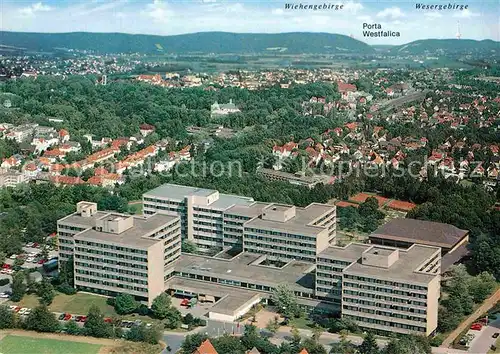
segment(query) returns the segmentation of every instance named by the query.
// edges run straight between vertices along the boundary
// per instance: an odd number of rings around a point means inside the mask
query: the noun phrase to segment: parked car
[[[26,262],[30,262],[31,263],[35,262],[35,258],[31,257],[28,257],[26,260]]]
[[[20,311],[21,309],[21,307],[20,306],[16,306],[14,309],[14,313],[15,311],[16,313]]]
[[[107,323],[112,323],[112,319],[108,317],[106,317],[105,319],[104,317],[104,322]]]
[[[0,293],[0,298],[9,298],[9,295],[4,292]]]
[[[33,242],[33,247],[36,248],[40,247],[39,246],[39,244],[35,242],[34,244]]]
[[[499,332],[497,332],[493,334],[492,337],[494,338],[498,338],[500,334]]]
[[[85,323],[87,319],[87,317],[85,316],[81,316],[80,322]]]
[[[34,243],[32,242],[28,242],[26,245],[26,247],[33,247]]]
[[[24,313],[24,315],[28,316],[31,312],[31,309],[29,308],[27,308]]]
[[[475,324],[471,325],[470,329],[473,330],[481,331],[480,330],[482,329],[483,325],[480,323],[473,323]]]
[[[67,312],[64,316],[63,320],[66,321],[67,321],[71,320],[72,316],[72,315],[68,313]]]
[[[59,321],[64,320],[65,316],[65,314],[63,313],[59,315],[58,320],[61,320]]]
[[[12,311],[14,311],[16,307],[17,306],[12,305],[8,307],[10,308],[9,309]]]
[[[17,255],[16,254],[12,254],[9,258],[13,260],[16,259]]]
[[[37,262],[39,264],[43,264],[48,261],[45,259],[41,259]]]
[[[76,322],[80,322],[82,317],[83,316],[76,316],[75,320]]]

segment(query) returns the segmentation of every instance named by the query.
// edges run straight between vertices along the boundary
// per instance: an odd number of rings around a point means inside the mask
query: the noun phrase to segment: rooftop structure
[[[392,246],[396,247],[407,248],[414,244],[420,244],[439,247],[442,248],[443,255],[454,250],[468,242],[468,238],[469,232],[448,224],[428,221],[405,218],[396,218],[379,227],[369,237],[371,243]]]

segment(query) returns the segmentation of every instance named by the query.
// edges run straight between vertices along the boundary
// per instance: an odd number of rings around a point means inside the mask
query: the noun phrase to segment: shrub
[[[194,324],[194,320],[195,320],[192,314],[189,313],[185,315],[183,319],[183,323],[189,325]]]
[[[57,286],[56,289],[58,291],[67,295],[72,295],[76,294],[76,289],[75,289],[68,284],[67,283],[63,283],[63,284]]]
[[[2,278],[4,279],[0,279],[0,286],[6,285],[10,283],[10,280],[7,278]]]
[[[140,315],[146,316],[149,315],[150,311],[147,305],[142,304],[137,308],[136,312]]]
[[[115,298],[111,297],[107,299],[106,302],[108,305],[113,306],[115,305]]]

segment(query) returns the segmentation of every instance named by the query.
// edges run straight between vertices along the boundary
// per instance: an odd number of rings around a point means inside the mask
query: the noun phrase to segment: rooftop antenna
[[[460,28],[460,24],[458,20],[457,22],[457,31],[456,38],[459,39],[461,38]]]

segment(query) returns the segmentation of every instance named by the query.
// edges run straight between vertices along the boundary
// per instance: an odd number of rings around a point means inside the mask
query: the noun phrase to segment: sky
[[[165,35],[210,31],[219,31],[249,33],[308,32],[324,32],[345,34],[370,44],[401,44],[420,39],[433,38],[455,38],[459,25],[462,39],[487,39],[500,40],[500,2],[496,0],[422,0],[418,1],[396,0],[260,0],[47,0],[0,0],[0,29],[11,31],[40,32],[72,32],[76,31],[99,32],[116,32]],[[363,23],[381,25],[382,29],[401,33],[399,37],[371,38],[363,36]],[[319,5],[328,4],[344,4],[343,10],[285,10],[286,3]],[[469,5],[467,10],[416,10],[415,3]]]

